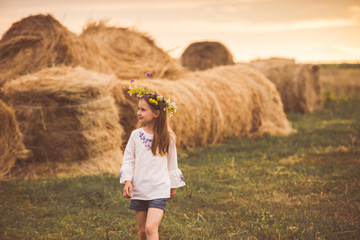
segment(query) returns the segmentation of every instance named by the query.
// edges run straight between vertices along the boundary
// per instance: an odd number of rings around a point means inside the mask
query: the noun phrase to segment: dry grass
[[[29,157],[30,153],[25,147],[23,143],[23,135],[19,130],[18,123],[16,120],[15,115],[12,109],[5,104],[1,99],[0,102],[0,180],[8,180],[12,178],[11,173],[12,168],[16,165],[16,161],[23,160]]]
[[[5,98],[14,110],[19,123],[20,129],[24,136],[25,146],[32,151],[33,155],[30,162],[19,166],[18,175],[31,177],[80,173],[87,174],[103,172],[110,172],[117,173],[120,167],[122,153],[120,149],[122,130],[120,126],[116,107],[110,91],[114,84],[114,76],[102,75],[91,72],[79,67],[75,68],[55,68],[44,69],[34,74],[27,75],[7,83],[2,89]]]

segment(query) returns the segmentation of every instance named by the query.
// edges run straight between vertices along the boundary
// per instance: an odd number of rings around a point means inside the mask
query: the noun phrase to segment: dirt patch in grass
[[[333,152],[322,153],[316,154],[312,154],[310,155],[305,159],[303,161],[304,164],[319,165],[328,164],[332,164],[336,166],[352,165],[355,167],[360,167],[360,152],[353,152],[349,151],[349,149],[343,146],[338,146],[340,147],[335,148]]]
[[[275,203],[278,203],[283,204],[289,206],[303,205],[296,196],[289,196],[289,193],[281,192],[274,191],[269,197],[268,201]]]
[[[297,156],[288,156],[290,157],[282,158],[279,160],[280,165],[281,164],[288,165],[292,165],[294,164],[303,162],[303,158],[301,158]]]

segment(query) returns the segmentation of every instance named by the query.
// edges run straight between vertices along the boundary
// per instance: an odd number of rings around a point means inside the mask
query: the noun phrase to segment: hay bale
[[[287,65],[294,65],[296,64],[295,59],[279,58],[271,58],[269,59],[258,59],[251,61],[251,65],[252,65],[262,72],[264,72],[268,71],[273,68],[286,66]]]
[[[285,135],[293,132],[284,112],[282,103],[278,92],[273,84],[259,72],[247,66],[239,65],[233,66],[224,66],[198,72],[189,72],[182,78],[175,81],[163,79],[142,80],[140,81],[165,97],[176,97],[179,109],[177,115],[170,119],[170,124],[177,136],[177,143],[179,148],[186,148],[223,142],[230,137],[251,137],[266,134],[280,134]],[[126,133],[129,134],[133,128],[136,121],[136,98],[127,96],[123,106],[130,107],[133,112],[130,114],[135,117],[127,121],[123,126]],[[121,81],[119,84],[117,94],[125,94],[128,88],[129,81]],[[120,109],[120,114],[124,111]],[[119,89],[123,89],[122,93]]]
[[[114,82],[114,77],[107,75],[101,75],[84,69],[80,67],[75,68],[65,67],[55,67],[42,70],[36,73],[24,76],[5,84],[2,89],[5,98],[15,111],[21,131],[24,135],[24,142],[27,148],[31,150],[33,154],[31,160],[33,164],[20,166],[26,175],[32,177],[36,176],[59,175],[80,173],[89,174],[103,172],[118,173],[121,163],[122,153],[120,149],[122,130],[119,123],[118,114],[111,92]]]
[[[20,21],[13,24],[0,41],[0,87],[7,81],[22,75],[36,72],[44,68],[56,66],[82,66],[87,69],[98,72],[108,74],[116,74],[118,78],[123,78],[127,79],[131,77],[143,76],[144,74],[149,73],[156,77],[166,77],[170,78],[175,76],[181,72],[181,65],[173,59],[165,52],[155,45],[153,40],[141,33],[129,29],[123,28],[107,27],[102,21],[98,24],[89,24],[80,36],[75,35],[63,26],[55,19],[50,15],[44,15],[43,14],[26,17]]]
[[[8,180],[13,178],[11,172],[15,166],[17,160],[24,160],[30,156],[30,152],[26,149],[23,143],[23,134],[19,131],[18,124],[16,120],[15,115],[12,109],[5,104],[1,99],[0,101],[0,180]]]
[[[234,65],[233,57],[229,50],[221,43],[217,42],[210,42],[206,41],[204,42],[196,42],[189,45],[185,50],[181,56],[181,61],[182,65],[188,69],[193,71],[198,70],[203,70],[217,66],[226,65]]]
[[[129,82],[124,81],[124,82],[116,84],[112,90],[112,94],[115,100],[115,104],[116,104],[119,115],[119,120],[120,124],[124,129],[122,137],[125,141],[123,141],[122,149],[125,149],[128,140],[132,131],[136,128],[137,124],[137,99],[133,97],[127,96],[128,86],[125,84]]]
[[[11,27],[3,36],[0,42],[0,87],[7,81],[15,77],[35,72],[48,67],[59,65],[74,66],[81,65],[93,70],[110,73],[110,69],[104,60],[92,55],[88,52],[84,43],[78,36],[69,31],[50,15],[40,15],[30,16],[18,22],[14,23]]]
[[[122,79],[139,78],[144,76],[149,72],[153,77],[164,78],[162,77],[173,78],[180,74],[181,68],[180,64],[172,58],[165,52],[155,44],[154,40],[144,34],[133,29],[107,26],[103,20],[97,23],[88,23],[88,24],[80,36],[89,47],[90,52],[96,50],[98,56],[104,58],[112,70],[118,78]]]
[[[270,80],[275,83],[276,87],[280,94],[284,105],[285,112],[292,112],[309,113],[321,108],[322,104],[319,77],[319,65],[303,64],[298,64],[292,59],[284,59],[272,58],[274,59],[256,60],[251,62],[250,64],[261,72]]]

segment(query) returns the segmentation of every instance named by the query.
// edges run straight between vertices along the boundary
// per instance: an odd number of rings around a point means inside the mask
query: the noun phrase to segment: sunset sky
[[[279,57],[296,58],[298,62],[360,62],[360,0],[183,0],[179,1],[165,0],[39,0],[0,0],[0,31],[1,35],[9,29],[13,23],[30,15],[50,13],[67,28],[78,35],[89,20],[97,21],[107,19],[111,25],[123,27],[134,27],[152,37],[160,47],[169,52],[171,56],[178,57],[191,42],[208,40],[213,41],[219,41],[226,45],[233,54],[236,61],[247,61],[257,58]]]

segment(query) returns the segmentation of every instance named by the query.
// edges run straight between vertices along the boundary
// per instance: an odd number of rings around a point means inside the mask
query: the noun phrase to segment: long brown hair
[[[158,118],[155,118],[154,127],[154,133],[152,141],[151,152],[152,150],[153,155],[157,155],[157,151],[161,156],[165,156],[169,152],[169,148],[171,137],[172,134],[175,138],[175,136],[168,123],[167,111],[164,111],[165,105],[165,103],[161,101],[158,102],[158,105],[155,104],[150,102],[149,98],[144,97],[146,98],[143,98],[149,105],[153,111],[159,110],[159,114]]]

